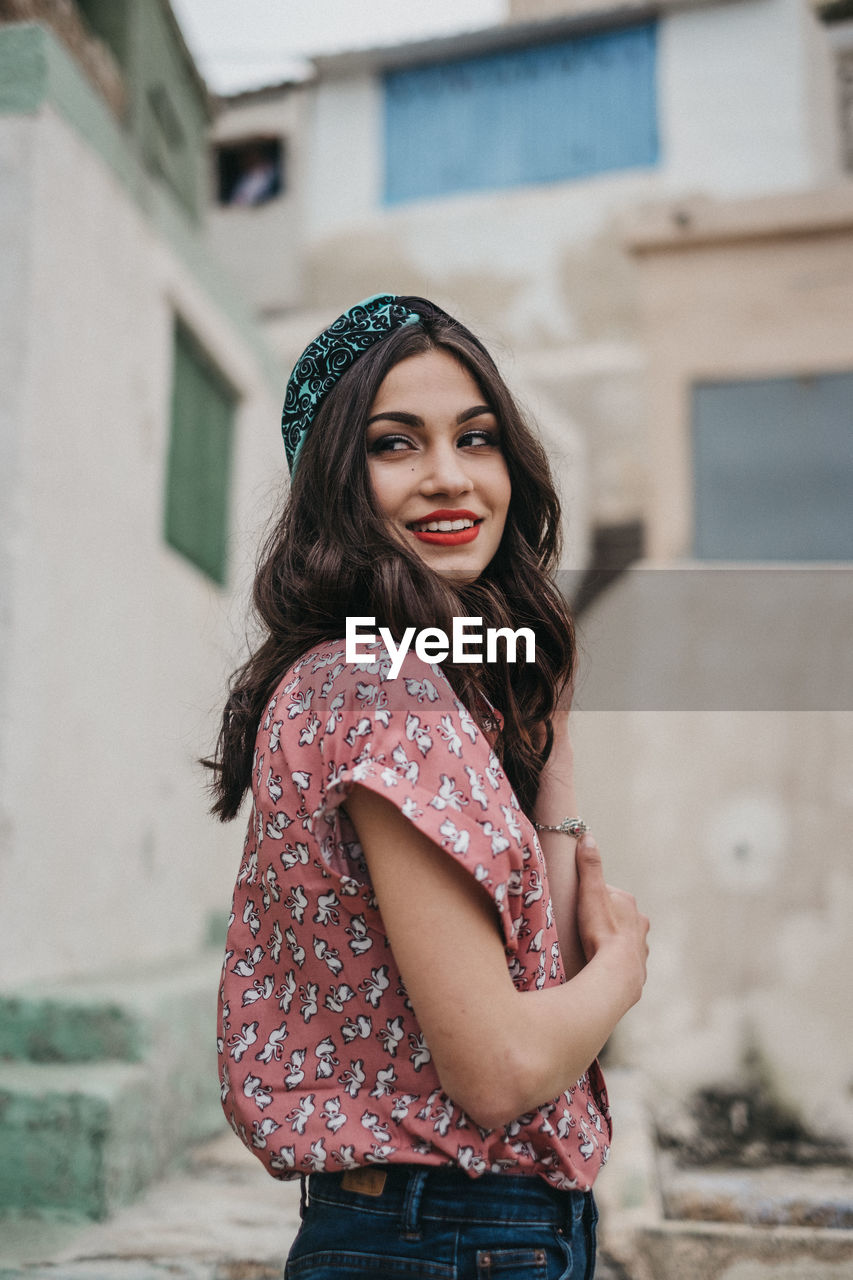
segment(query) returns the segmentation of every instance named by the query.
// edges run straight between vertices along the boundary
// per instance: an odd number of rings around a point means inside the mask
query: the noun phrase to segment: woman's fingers
[[[587,961],[595,954],[607,933],[614,928],[614,905],[604,878],[602,862],[598,846],[591,833],[587,832],[580,839],[576,848],[576,862],[579,880],[578,891],[578,929]]]
[[[629,892],[605,882],[601,857],[596,842],[590,833],[586,833],[577,844],[576,855],[579,880],[578,905],[578,927],[587,961],[603,946],[618,946],[622,955],[641,973],[641,986],[645,979],[645,964],[648,953],[647,935],[650,926],[648,918],[639,911],[635,897]]]
[[[603,868],[599,849],[595,840],[591,833],[587,831],[581,836],[576,848],[576,862],[580,873],[596,879],[600,877],[602,886],[607,887],[604,881]]]

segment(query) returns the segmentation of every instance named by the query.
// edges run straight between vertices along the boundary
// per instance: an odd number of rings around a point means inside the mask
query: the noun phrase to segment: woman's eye
[[[465,447],[499,447],[500,443],[499,435],[497,431],[484,429],[477,429],[465,433],[460,439],[459,444]]]
[[[386,435],[373,440],[368,446],[368,452],[371,454],[378,454],[388,452],[402,451],[410,447],[410,442],[406,437],[399,435]]]

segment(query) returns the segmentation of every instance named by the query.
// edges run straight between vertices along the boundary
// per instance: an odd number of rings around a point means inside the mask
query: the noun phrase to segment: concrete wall
[[[648,440],[650,471],[648,512],[649,554],[657,561],[686,555],[692,544],[692,464],[689,441],[689,396],[693,382],[853,370],[848,321],[853,311],[853,185],[849,181],[817,192],[744,201],[660,204],[635,218],[628,239],[636,257],[648,372],[646,383],[650,428]]]
[[[305,117],[306,93],[299,85],[278,93],[246,95],[218,118],[211,133],[212,147],[253,137],[277,137],[283,139],[285,154],[285,189],[280,196],[256,207],[222,206],[216,203],[213,151],[209,181],[212,204],[209,211],[207,232],[212,251],[217,254],[244,295],[267,320],[300,304],[303,297],[302,243],[304,238],[305,188],[309,171]]]
[[[584,660],[574,724],[582,810],[595,824],[613,881],[632,889],[653,920],[650,978],[643,1001],[618,1030],[618,1053],[645,1068],[661,1108],[702,1084],[754,1080],[756,1076],[820,1134],[853,1140],[846,978],[853,965],[853,878],[849,858],[853,813],[849,763],[853,755],[849,564],[804,574],[796,591],[793,575],[770,597],[766,625],[751,629],[735,601],[757,590],[756,570],[742,564],[712,570],[723,594],[685,595],[668,613],[662,637],[670,683],[668,711],[643,701],[642,669],[649,647],[644,593],[652,581],[688,573],[692,530],[690,391],[692,382],[853,370],[848,318],[853,312],[853,183],[820,192],[743,201],[664,204],[637,219],[631,240],[637,259],[648,366],[651,562],[599,600],[581,624]],[[714,657],[721,616],[733,622],[725,653],[736,697],[714,690],[700,664]]]
[[[811,148],[809,109],[809,58],[815,54],[803,35],[808,7],[802,0],[748,0],[744,3],[708,6],[669,15],[661,24],[661,98],[664,123],[664,177],[668,184],[709,193],[732,195],[781,190],[815,181],[817,160]]]
[[[810,129],[812,67],[827,42],[804,0],[747,0],[664,14],[660,22],[658,86],[662,152],[661,165],[646,173],[612,174],[549,187],[461,196],[389,209],[381,207],[381,82],[366,69],[335,76],[333,60],[325,60],[313,91],[309,179],[306,196],[307,249],[317,258],[317,281],[309,297],[333,290],[340,266],[338,253],[324,266],[324,249],[337,249],[336,237],[355,234],[352,259],[361,260],[367,235],[381,233],[391,251],[389,267],[434,275],[469,272],[469,288],[479,275],[491,275],[497,261],[513,306],[506,323],[510,338],[578,337],[571,313],[571,291],[558,288],[547,300],[558,304],[545,319],[533,298],[526,313],[516,296],[522,289],[542,291],[561,250],[599,235],[615,212],[633,206],[643,195],[672,190],[730,195],[796,188],[818,179]],[[538,312],[540,321],[533,334],[525,329],[530,309]],[[375,258],[349,270],[363,276],[377,265]],[[535,226],[536,236],[519,234]]]
[[[286,365],[318,327],[352,301],[382,288],[431,296],[468,321],[496,350],[514,383],[529,402],[550,407],[555,417],[543,427],[553,440],[572,427],[581,436],[588,469],[581,479],[588,517],[596,523],[616,523],[644,516],[648,498],[642,346],[636,265],[624,248],[621,223],[639,205],[665,197],[738,197],[806,188],[838,173],[839,160],[827,37],[805,0],[741,0],[737,3],[665,7],[660,20],[658,81],[661,161],[654,169],[608,173],[573,182],[476,193],[386,207],[382,203],[382,54],[320,60],[317,80],[304,90],[307,114],[300,215],[302,262],[300,287],[286,296],[301,303],[301,312],[268,318],[267,336]],[[250,278],[273,260],[258,218],[259,247],[228,252]],[[224,113],[218,135],[250,120],[239,101]],[[454,42],[437,42],[421,56],[451,57]],[[563,488],[570,493],[576,481],[562,470]],[[584,547],[586,530],[577,532],[576,547]],[[463,52],[475,52],[468,37]]]
[[[127,162],[123,176],[60,110],[44,102],[35,113],[0,116],[0,153],[10,181],[0,186],[0,219],[7,247],[0,276],[4,409],[2,482],[2,709],[0,803],[3,982],[9,985],[77,975],[107,975],[196,953],[203,941],[211,914],[226,909],[243,832],[212,826],[196,757],[212,745],[226,680],[242,646],[242,604],[261,523],[282,470],[277,432],[278,402],[256,340],[205,285],[198,244],[168,198]],[[242,396],[237,412],[229,590],[223,593],[163,543],[162,523],[170,412],[172,325],[176,311],[184,318]],[[51,56],[92,111],[92,135],[107,127],[63,54],[50,44]]]
[[[20,480],[21,462],[21,439],[17,426],[22,410],[22,371],[26,366],[29,311],[29,280],[32,269],[29,230],[34,202],[32,166],[29,162],[35,135],[35,123],[29,118],[3,120],[0,130],[0,234],[5,249],[0,276],[0,323],[3,327],[3,340],[0,344],[0,454],[0,723],[6,718],[12,680],[12,656],[17,612],[15,594],[15,546],[24,504]],[[8,777],[11,749],[9,736],[0,732],[0,779]],[[0,819],[0,839],[7,824]]]
[[[853,1141],[846,979],[853,961],[849,924],[853,889],[848,857],[853,801],[845,764],[853,751],[853,716],[850,712],[658,711],[609,712],[586,710],[573,714],[581,812],[594,824],[611,882],[632,890],[651,919],[649,979],[642,1001],[618,1027],[613,1046],[617,1058],[643,1068],[655,1106],[664,1114],[693,1090],[704,1085],[759,1083],[821,1135]],[[595,606],[583,625],[590,667],[597,662],[596,635],[604,636],[625,623],[619,588]],[[686,619],[680,641],[688,646],[695,638]]]

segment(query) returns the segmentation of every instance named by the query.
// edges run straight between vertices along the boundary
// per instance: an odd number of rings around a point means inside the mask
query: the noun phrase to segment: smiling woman
[[[368,469],[373,493],[391,532],[405,544],[412,544],[425,563],[438,573],[460,582],[476,580],[495,556],[502,537],[511,495],[511,483],[501,444],[500,429],[491,406],[482,403],[482,392],[469,371],[450,353],[437,349],[403,360],[388,372],[378,390],[367,424]],[[433,509],[430,504],[442,497],[453,505]]]
[[[222,1102],[231,1124],[274,1176],[307,1178],[308,1205],[284,1275],[290,1279],[421,1277],[578,1280],[593,1274],[595,1240],[594,1178],[609,1153],[610,1115],[596,1054],[644,985],[647,922],[629,896],[606,885],[596,847],[576,818],[566,715],[574,658],[572,621],[551,577],[558,551],[559,510],[544,455],[486,350],[471,332],[425,298],[378,295],[352,307],[307,347],[289,379],[281,425],[293,479],[289,498],[262,554],[253,597],[266,637],[233,680],[215,760],[215,812],[232,818],[250,786],[253,802],[235,891],[221,991],[219,1040]],[[468,647],[474,622],[508,640],[474,659]],[[379,631],[350,651],[352,625],[375,623]],[[519,662],[509,639],[525,632],[535,640]],[[430,645],[453,634],[453,649],[439,656]]]

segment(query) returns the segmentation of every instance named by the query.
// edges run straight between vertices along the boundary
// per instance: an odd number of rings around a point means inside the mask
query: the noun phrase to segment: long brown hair
[[[343,638],[347,616],[372,616],[398,639],[408,625],[440,627],[450,634],[453,616],[482,616],[484,627],[532,627],[536,638],[536,663],[508,663],[504,653],[493,663],[460,667],[447,660],[441,665],[454,690],[482,726],[490,702],[505,719],[494,748],[525,811],[532,809],[541,770],[552,744],[551,716],[574,670],[574,635],[570,613],[552,578],[560,547],[560,509],[544,450],[527,425],[488,352],[466,328],[418,297],[399,300],[423,318],[420,324],[401,327],[360,356],[323,400],[301,451],[285,506],[260,551],[252,601],[264,638],[232,678],[215,755],[204,763],[214,770],[212,811],[225,821],[235,817],[250,781],[257,728],[272,692],[293,663],[316,644]],[[391,536],[372,496],[364,432],[371,407],[386,373],[403,359],[435,349],[446,350],[470,372],[497,418],[511,483],[511,496],[504,532],[497,554],[475,582],[456,585],[438,575]]]

